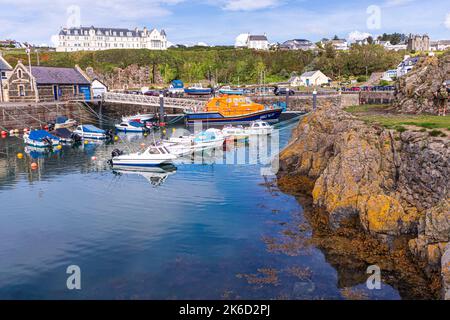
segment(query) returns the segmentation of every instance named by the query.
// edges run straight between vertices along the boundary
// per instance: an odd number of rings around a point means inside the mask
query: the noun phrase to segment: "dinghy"
[[[24,134],[23,137],[25,144],[35,147],[40,148],[52,148],[60,144],[60,140],[59,138],[44,130],[34,130],[36,131],[32,131],[28,134]]]
[[[52,134],[59,138],[61,143],[66,144],[72,144],[77,143],[82,141],[81,137],[77,134],[73,132],[66,128],[60,128],[58,129],[53,130],[55,131],[51,131]]]
[[[77,125],[77,121],[73,119],[70,119],[64,116],[60,116],[56,118],[54,129],[67,128],[71,128],[76,126]]]
[[[127,133],[127,132],[134,133],[142,133],[149,132],[150,130],[145,124],[138,122],[133,121],[129,122],[122,122],[122,123],[115,125],[116,130],[119,131]]]
[[[87,124],[89,125],[79,125],[74,132],[84,139],[97,139],[101,140],[108,139],[109,137],[108,133],[104,130],[98,128],[92,125]]]

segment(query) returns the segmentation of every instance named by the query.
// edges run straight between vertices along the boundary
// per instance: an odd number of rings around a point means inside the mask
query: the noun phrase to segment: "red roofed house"
[[[92,96],[91,91],[91,84],[88,78],[78,66],[74,68],[64,68],[50,67],[32,66],[31,70],[20,61],[19,61],[8,80],[9,88],[9,102],[40,102],[63,101],[74,99],[79,99],[90,100]]]

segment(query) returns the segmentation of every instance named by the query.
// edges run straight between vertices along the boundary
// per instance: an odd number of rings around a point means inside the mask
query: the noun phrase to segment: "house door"
[[[55,102],[56,101],[58,100],[59,94],[58,86],[54,85],[53,88],[53,93]]]
[[[310,84],[310,79],[306,79],[306,86],[309,86]]]
[[[91,98],[90,86],[86,85],[80,85],[79,88],[79,92],[84,95],[84,99],[86,100],[90,100]]]

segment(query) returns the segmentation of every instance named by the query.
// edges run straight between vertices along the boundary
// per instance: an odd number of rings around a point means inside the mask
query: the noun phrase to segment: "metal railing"
[[[150,96],[129,94],[115,93],[104,93],[102,98],[104,102],[111,103],[116,103],[149,106],[160,107],[160,98],[157,96]],[[185,110],[203,110],[205,103],[204,101],[201,101],[190,99],[170,98],[164,97],[164,108],[173,108]]]

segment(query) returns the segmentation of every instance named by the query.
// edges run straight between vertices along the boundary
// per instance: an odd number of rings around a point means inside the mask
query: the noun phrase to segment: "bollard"
[[[313,111],[316,111],[317,105],[317,92],[315,89],[313,92]]]

